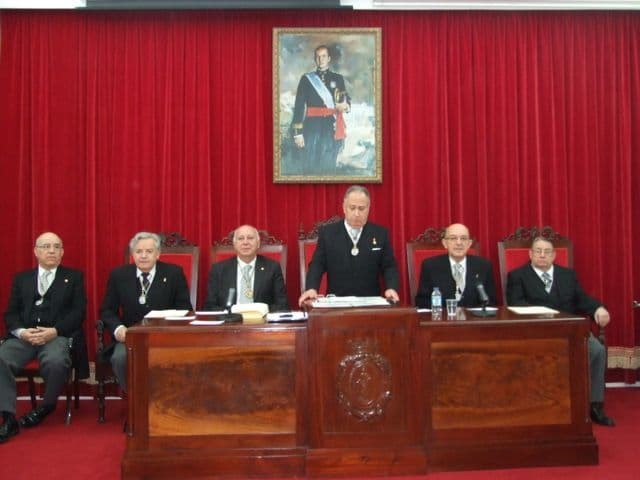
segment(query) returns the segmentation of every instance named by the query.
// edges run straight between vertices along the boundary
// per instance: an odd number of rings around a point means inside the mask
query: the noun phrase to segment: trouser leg
[[[16,397],[17,393],[15,377],[29,361],[36,357],[36,349],[28,343],[12,336],[0,346],[0,411],[3,411],[15,414],[16,410]]]
[[[118,342],[115,346],[114,351],[111,357],[111,365],[115,375],[122,390],[126,392],[127,386],[127,378],[126,347],[124,343]]]
[[[45,389],[43,399],[43,404],[48,405],[55,406],[57,402],[58,396],[67,382],[71,366],[71,360],[67,337],[58,336],[46,344],[39,348],[38,357],[40,365],[40,371],[45,383]]]
[[[606,361],[606,355],[605,348],[591,333],[588,340],[589,365],[590,371],[590,402],[603,402],[604,400]]]

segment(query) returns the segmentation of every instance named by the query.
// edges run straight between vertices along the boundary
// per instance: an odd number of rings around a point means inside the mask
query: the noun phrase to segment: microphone
[[[472,312],[474,316],[483,317],[493,316],[496,315],[495,311],[487,311],[486,307],[489,302],[489,297],[481,280],[480,279],[478,273],[475,276],[475,284],[478,295],[482,308],[480,311],[474,310]]]
[[[229,288],[227,298],[225,304],[225,308],[227,313],[219,316],[219,319],[224,321],[226,323],[236,323],[242,321],[242,315],[238,314],[231,313],[231,309],[235,299],[236,293],[236,289],[233,287]]]
[[[479,278],[479,274],[476,274],[476,287],[480,302],[484,309],[489,302],[489,298],[487,294],[484,286],[482,282]]]
[[[232,287],[229,289],[225,305],[227,312],[227,313],[231,313],[231,308],[233,304],[235,297],[236,289]]]

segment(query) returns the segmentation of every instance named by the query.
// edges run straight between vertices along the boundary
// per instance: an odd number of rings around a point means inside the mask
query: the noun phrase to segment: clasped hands
[[[23,341],[25,341],[34,346],[39,346],[44,345],[58,336],[57,331],[54,327],[36,327],[32,328],[26,328],[21,332],[20,337]]]

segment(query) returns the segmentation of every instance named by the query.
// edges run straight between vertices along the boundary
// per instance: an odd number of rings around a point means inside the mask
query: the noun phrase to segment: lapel
[[[543,298],[547,298],[551,295],[545,291],[544,283],[531,264],[529,264],[529,269],[527,270],[527,274],[529,277],[528,283],[531,285],[534,290],[536,295]],[[557,270],[558,269],[554,268],[554,275],[552,287],[552,292],[556,287],[556,278]]]
[[[161,300],[164,294],[165,289],[167,285],[168,279],[163,265],[159,262],[157,262],[155,275],[153,281],[150,286],[147,295],[150,301],[154,301]],[[136,280],[138,282],[140,281]]]
[[[257,255],[255,266],[254,279],[254,283],[253,288],[254,292],[253,299],[254,297],[254,302],[257,301],[256,298],[261,298],[262,290],[265,283],[265,277],[266,273],[264,263],[265,263],[263,258]]]

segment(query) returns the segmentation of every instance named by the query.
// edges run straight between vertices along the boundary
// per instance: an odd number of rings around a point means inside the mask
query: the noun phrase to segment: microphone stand
[[[218,320],[222,320],[226,323],[241,323],[243,318],[241,314],[233,313],[231,313],[231,307],[229,304],[226,309],[227,313],[218,316]]]
[[[488,311],[486,310],[487,304],[487,302],[482,302],[482,309],[481,311],[477,311],[473,310],[472,313],[474,316],[481,317],[489,317],[494,316],[496,315],[496,311]]]

